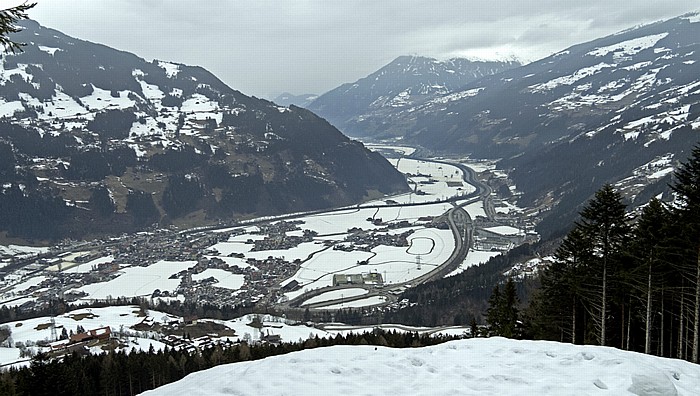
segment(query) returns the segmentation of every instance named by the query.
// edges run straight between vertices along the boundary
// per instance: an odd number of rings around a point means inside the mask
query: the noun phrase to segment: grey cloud
[[[417,0],[393,1],[359,0],[338,1],[318,0],[285,1],[271,0],[244,1],[240,0],[195,1],[191,0],[42,0],[31,15],[39,22],[83,39],[104,43],[142,56],[204,66],[234,88],[255,96],[272,96],[284,91],[296,93],[321,93],[345,82],[352,82],[370,73],[399,55],[418,54],[445,58],[458,55],[499,53],[503,55],[513,54],[532,59],[639,24],[676,16],[697,8],[696,0],[593,0],[585,2],[555,0],[527,1],[504,0],[488,1],[444,0],[423,1]]]

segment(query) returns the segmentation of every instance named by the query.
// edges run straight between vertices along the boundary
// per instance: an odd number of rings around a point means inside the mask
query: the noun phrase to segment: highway
[[[350,303],[372,297],[383,296],[385,301],[374,306],[390,304],[397,301],[397,296],[409,286],[413,286],[441,278],[457,269],[464,261],[470,248],[473,244],[474,223],[471,217],[464,207],[478,201],[483,201],[486,215],[492,220],[495,214],[491,200],[492,189],[487,185],[479,181],[474,170],[462,164],[440,160],[419,159],[425,161],[446,164],[458,167],[463,173],[463,180],[477,189],[473,192],[466,196],[452,197],[439,202],[452,202],[454,207],[444,214],[452,232],[455,243],[455,248],[449,258],[444,262],[430,271],[408,282],[379,286],[369,284],[333,286],[310,290],[292,299],[276,305],[279,310],[301,310],[305,309],[316,310],[324,309],[324,307]],[[331,291],[358,288],[366,289],[368,293],[357,296],[346,297],[310,304],[300,305],[312,298]],[[409,204],[375,205],[362,206],[362,208],[385,208],[389,207],[425,205],[427,203]],[[324,213],[345,210],[349,208],[319,212]]]

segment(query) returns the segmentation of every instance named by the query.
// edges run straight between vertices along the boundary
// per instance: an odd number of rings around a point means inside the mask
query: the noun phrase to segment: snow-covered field
[[[220,269],[207,269],[201,273],[192,276],[193,281],[198,281],[212,277],[218,281],[214,284],[217,287],[233,290],[239,290],[243,285],[245,281],[244,275],[230,273],[230,272]]]
[[[150,331],[134,330],[133,326],[142,323],[162,324],[182,321],[181,317],[152,310],[142,311],[136,306],[115,306],[102,308],[79,309],[54,317],[56,332],[59,336],[64,330],[75,333],[80,325],[87,331],[110,326],[114,338],[118,338],[127,343],[130,350],[148,350],[152,344],[157,351],[165,347],[160,334]],[[233,331],[233,335],[220,336],[209,335],[214,340],[238,342],[245,340],[256,342],[264,335],[278,335],[283,342],[294,342],[306,340],[310,337],[332,337],[338,334],[360,333],[371,332],[376,326],[357,327],[340,324],[329,325],[325,330],[290,321],[283,318],[269,315],[246,315],[232,320],[219,320],[200,318],[199,322],[213,322]],[[10,364],[29,365],[28,359],[20,356],[19,344],[23,344],[36,352],[48,350],[48,347],[38,347],[36,342],[52,342],[51,320],[50,316],[32,319],[4,323],[12,330],[11,341],[15,347],[0,347],[0,367]],[[457,326],[441,328],[423,328],[388,324],[377,326],[389,331],[403,332],[407,331],[431,334],[450,334],[457,335],[464,334],[466,328]],[[262,324],[261,330],[250,326],[256,316]],[[100,347],[94,347],[92,353],[102,353]],[[352,295],[351,289],[346,289]]]
[[[488,231],[496,234],[503,235],[519,235],[523,233],[523,231],[517,228],[509,226],[497,226],[493,227],[488,227],[483,230]]]
[[[79,309],[54,317],[56,334],[60,335],[63,331],[76,333],[79,325],[87,331],[109,326],[114,334],[122,333],[129,340],[130,350],[137,349],[147,351],[152,344],[156,349],[161,349],[166,345],[149,337],[155,337],[155,334],[136,331],[130,328],[148,318],[146,317],[141,315],[138,307],[130,306],[117,306],[103,308]],[[3,323],[11,329],[11,340],[15,347],[9,347],[0,348],[0,365],[6,365],[15,363],[20,366],[29,364],[28,359],[20,356],[19,342],[35,352],[48,351],[47,347],[36,347],[37,342],[52,341],[51,318],[45,317],[32,319]],[[164,319],[174,320],[178,318],[158,311],[149,311],[147,317],[161,323]],[[102,353],[101,348],[92,349],[92,353]]]
[[[302,285],[302,289],[284,294],[290,299],[295,298],[309,290],[325,287],[333,286],[333,274],[358,274],[374,272],[381,274],[386,284],[392,284],[408,282],[422,275],[443,263],[449,258],[455,246],[454,239],[451,230],[441,230],[430,228],[420,228],[407,238],[409,242],[409,247],[397,247],[380,245],[374,248],[369,252],[361,251],[346,252],[328,249],[319,252],[310,259],[302,264],[300,268],[292,278]],[[418,271],[416,259],[420,255],[422,268]],[[376,300],[366,300],[366,305],[377,304]],[[363,261],[367,264],[359,264]]]
[[[156,289],[172,292],[177,288],[180,283],[180,278],[169,279],[170,276],[195,265],[195,261],[176,262],[168,261],[160,261],[146,267],[138,267],[134,266],[121,269],[119,276],[107,282],[94,283],[86,285],[77,289],[88,294],[87,299],[104,299],[122,297],[128,297],[151,296]]]
[[[6,255],[20,258],[28,256],[35,255],[48,252],[50,248],[44,247],[34,247],[26,246],[12,245],[4,246],[0,245],[0,256]]]
[[[605,347],[573,345],[542,341],[518,341],[500,338],[456,340],[432,347],[399,349],[369,346],[338,346],[301,351],[258,361],[230,364],[191,374],[182,380],[145,393],[143,395],[209,395],[299,395],[303,394],[368,395],[599,395],[697,395],[700,378],[700,366],[679,360],[661,358]]]
[[[447,275],[447,277],[456,275],[464,271],[468,268],[472,266],[478,265],[487,262],[491,258],[501,254],[501,252],[486,251],[476,250],[471,249],[468,253],[466,258],[460,265],[459,267]]]
[[[369,306],[381,304],[387,301],[384,296],[373,296],[358,300],[329,305],[320,308],[320,309],[333,310],[352,308],[356,308]]]
[[[327,301],[329,301],[351,297],[360,296],[369,293],[369,291],[364,289],[358,288],[346,288],[348,289],[336,290],[332,291],[318,295],[307,300],[301,306]]]
[[[398,203],[418,202],[430,202],[438,200],[443,200],[451,197],[469,194],[475,190],[475,188],[463,181],[463,172],[455,166],[436,162],[405,158],[388,160],[401,172],[408,175],[409,183],[412,187],[416,184],[418,192],[420,191],[425,195],[413,194],[407,194],[391,198]]]

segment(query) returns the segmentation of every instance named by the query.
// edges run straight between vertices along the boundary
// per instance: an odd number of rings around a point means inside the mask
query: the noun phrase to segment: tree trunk
[[[700,320],[700,244],[699,246],[697,260],[697,266],[695,287],[695,296],[694,315],[693,336],[693,340],[691,361],[694,363],[698,363],[699,332],[700,328],[699,324]]]
[[[576,299],[574,296],[572,307],[573,305],[572,312],[572,344],[576,344]]]
[[[663,288],[662,286],[661,293],[661,318],[660,323],[661,321],[660,332],[660,351],[659,356],[665,357],[665,350],[664,346],[665,342],[664,335],[665,337],[665,324],[664,297]]]
[[[600,346],[606,346],[606,316],[607,307],[606,303],[607,293],[607,258],[605,255],[603,258],[603,269],[602,290],[601,313]],[[608,254],[604,251],[604,255]]]
[[[648,285],[647,296],[646,319],[645,344],[645,354],[651,354],[651,327],[652,305],[652,266],[650,261],[648,269]]]
[[[626,343],[625,350],[630,350],[630,342],[631,322],[631,316],[632,318],[631,311],[631,301],[630,304],[630,310],[628,313],[627,326]]]
[[[677,356],[679,359],[683,359],[684,329],[684,297],[683,292],[681,292],[680,311],[679,324],[679,328],[678,349]]]
[[[620,343],[620,348],[621,350],[625,350],[625,330],[626,326],[625,313],[625,306],[624,301],[621,305],[621,313],[620,334],[621,338]]]

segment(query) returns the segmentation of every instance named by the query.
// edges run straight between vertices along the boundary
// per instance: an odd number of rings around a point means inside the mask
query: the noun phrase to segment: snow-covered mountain
[[[687,396],[696,394],[700,383],[700,366],[683,361],[657,357],[605,347],[572,345],[543,341],[518,341],[499,338],[454,341],[431,347],[402,349],[368,346],[338,346],[308,350],[256,361],[224,365],[192,374],[179,381],[144,393],[149,396],[162,395],[299,395],[303,394],[354,395],[581,395],[603,394],[626,395],[670,395]]]
[[[579,205],[606,182],[619,183],[629,198],[641,204],[661,192],[668,183],[673,166],[686,158],[688,149],[700,139],[700,14],[696,13],[632,29],[573,47],[544,59],[471,82],[459,89],[444,94],[436,93],[410,105],[397,107],[376,117],[368,113],[356,122],[348,132],[362,131],[363,136],[379,138],[397,138],[432,149],[483,158],[502,159],[498,167],[514,170],[511,175],[523,195],[521,204],[529,206],[560,204],[548,221],[569,221]]]
[[[338,130],[309,111],[293,106],[285,107],[247,96],[229,87],[203,68],[160,61],[147,62],[130,53],[83,41],[28,21],[13,39],[27,44],[21,54],[4,54],[0,59],[0,182],[0,227],[14,235],[44,237],[78,237],[87,232],[118,232],[156,222],[167,225],[185,218],[188,226],[249,213],[276,213],[349,204],[359,201],[370,191],[387,193],[407,188],[404,179],[384,158],[342,135]]]
[[[426,98],[450,93],[473,81],[485,76],[495,74],[521,65],[516,61],[485,61],[457,58],[441,61],[429,57],[411,56],[401,56],[372,74],[353,83],[345,84],[322,95],[308,105],[307,108],[327,119],[345,133],[355,136],[366,136],[363,129],[366,120],[370,119],[374,122],[382,123],[383,117],[400,109],[409,109]]]

